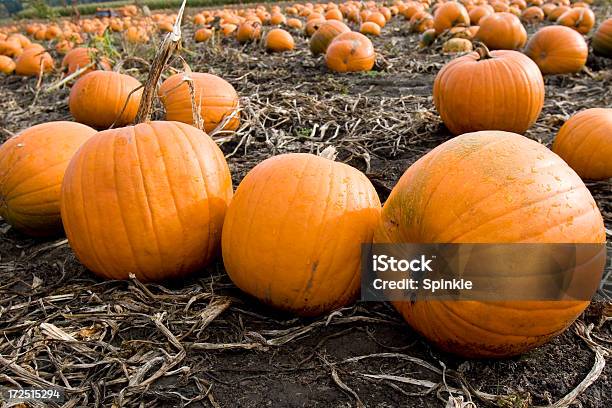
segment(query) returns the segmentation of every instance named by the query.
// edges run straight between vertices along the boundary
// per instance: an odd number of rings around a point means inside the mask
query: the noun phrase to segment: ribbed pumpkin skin
[[[150,122],[132,126],[100,132],[83,145],[68,166],[62,187],[61,210],[65,230],[71,246],[79,259],[88,269],[105,278],[127,279],[132,272],[142,281],[157,281],[182,277],[203,267],[218,253],[224,216],[232,195],[231,177],[223,154],[209,136],[194,127],[178,122]]]
[[[370,242],[380,215],[380,201],[371,183],[361,172],[347,165],[309,154],[294,153],[272,157],[259,164],[243,179],[229,208],[223,229],[222,248],[225,267],[232,281],[242,290],[273,306],[302,315],[318,315],[347,304],[357,296],[360,283],[360,244]]]
[[[5,142],[0,148],[0,216],[18,230],[32,236],[50,236],[62,233],[59,202],[61,185],[64,174],[70,160],[74,154],[85,141],[97,132],[93,129],[79,123],[61,121],[45,123],[28,128]]]
[[[603,22],[602,22],[594,34],[592,38],[591,44],[593,48],[594,53],[601,56],[612,58],[612,18],[609,18]]]
[[[201,106],[201,114],[204,121],[204,130],[209,134],[223,121],[224,117],[229,117],[233,111],[238,108],[239,102],[237,93],[230,83],[219,77],[211,74],[193,72],[191,76],[195,91],[195,98],[196,104]],[[183,74],[175,74],[164,81],[159,89],[159,94],[166,110],[166,120],[177,121],[189,124],[193,124],[192,102],[187,83],[180,83],[183,79]],[[240,123],[239,114],[235,114],[227,123],[223,129],[229,131],[236,130]]]
[[[497,13],[485,16],[480,20],[480,28],[476,35],[476,39],[483,42],[489,49],[498,49],[515,50],[524,46],[527,40],[527,34],[526,30],[518,17],[510,13],[504,12],[502,13]]]
[[[544,85],[542,76],[536,64],[522,53],[508,50],[491,51],[492,58],[479,60],[478,53],[472,53],[455,59],[444,66],[435,79],[433,93],[435,106],[446,126],[454,135],[483,130],[502,130],[523,134],[537,119],[543,106],[544,98]]]
[[[382,219],[373,242],[444,243],[605,243],[604,223],[595,202],[579,176],[561,159],[542,145],[516,134],[494,131],[483,131],[459,136],[439,146],[420,159],[407,170],[393,190],[382,211]],[[467,301],[418,301],[413,303],[396,301],[395,306],[411,326],[443,350],[468,357],[504,357],[522,353],[547,341],[567,328],[589,304],[584,301],[521,301],[489,302]]]
[[[569,27],[561,26],[549,26],[541,29],[531,37],[524,51],[526,55],[535,61],[543,74],[562,74],[579,72],[584,66],[587,60],[588,54],[588,46],[582,35]]]
[[[134,90],[142,85],[136,78],[116,72],[95,70],[79,78],[72,87],[69,98],[69,110],[76,121],[100,129],[105,129],[109,127],[115,122],[115,126],[124,126],[134,121],[142,95],[142,89],[130,94]]]
[[[612,178],[612,108],[592,108],[580,112],[570,118],[561,128],[554,141],[552,149],[562,158],[584,179],[600,180]]]
[[[333,39],[340,34],[351,31],[349,27],[341,21],[335,20],[330,20],[321,23],[320,27],[315,31],[310,40],[310,50],[315,55],[321,54],[326,52],[327,48]]]

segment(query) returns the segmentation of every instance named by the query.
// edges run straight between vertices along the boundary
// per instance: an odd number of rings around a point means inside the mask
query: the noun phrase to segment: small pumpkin
[[[322,54],[326,52],[328,46],[334,38],[340,34],[351,31],[349,27],[341,21],[335,20],[331,20],[325,22],[315,31],[310,40],[310,50],[315,55]]]
[[[265,39],[265,46],[266,50],[273,52],[280,52],[289,51],[293,49],[295,44],[293,38],[290,33],[285,30],[277,28],[268,32]]]
[[[360,29],[360,33],[364,34],[365,35],[380,36],[381,32],[381,27],[377,24],[373,22],[365,22],[361,25]]]
[[[434,27],[438,35],[451,28],[458,25],[469,26],[470,24],[470,18],[468,12],[462,4],[454,1],[443,3],[436,9],[434,16]]]
[[[198,42],[203,42],[207,41],[212,37],[213,33],[212,29],[204,27],[195,31],[194,36],[195,41]]]
[[[433,95],[435,106],[447,128],[455,135],[481,130],[501,130],[522,133],[534,123],[542,110],[544,99],[544,82],[538,66],[530,59],[520,52],[509,50],[490,51],[480,44],[474,53],[459,57],[446,64],[437,75],[434,82]],[[498,96],[505,95],[504,99]]]
[[[127,75],[111,71],[96,70],[80,77],[72,87],[69,97],[69,109],[74,119],[79,122],[100,129],[109,128],[113,123],[117,126],[123,126],[134,121],[142,95],[142,90],[134,91],[142,85],[137,79]]]
[[[578,72],[583,68],[587,60],[588,54],[588,46],[582,35],[568,27],[562,26],[549,26],[542,28],[531,37],[525,48],[525,54],[535,61],[543,74],[562,74]]]
[[[593,35],[591,44],[594,52],[597,55],[604,56],[602,57],[612,58],[612,18],[608,18],[608,19],[601,23],[597,30]]]
[[[241,43],[245,43],[255,41],[259,39],[261,35],[261,24],[259,21],[251,20],[247,20],[238,26],[236,33],[237,40]]]
[[[78,70],[87,66],[95,61],[96,64],[82,73],[82,75],[97,69],[107,70],[111,69],[110,61],[104,57],[97,61],[96,59],[99,51],[94,48],[79,47],[73,49],[66,54],[63,59],[61,64],[62,68],[67,70],[67,75],[72,74]]]
[[[6,75],[10,75],[10,74],[14,73],[16,65],[14,61],[9,57],[4,55],[0,55],[0,72]]]
[[[409,24],[411,32],[422,33],[434,27],[434,18],[430,14],[425,11],[419,11],[414,13],[411,18]]]
[[[480,20],[480,28],[477,33],[475,38],[485,44],[487,48],[495,50],[500,49],[515,50],[524,46],[527,40],[527,33],[525,28],[517,17],[510,13],[502,12],[486,16]]]
[[[476,6],[469,11],[470,21],[472,25],[479,25],[479,21],[484,17],[491,15],[495,13],[494,9],[488,4]]]
[[[612,178],[612,108],[592,108],[581,111],[570,118],[560,129],[551,148],[557,154],[575,170],[578,175],[584,179],[602,180]]]
[[[383,14],[379,12],[374,12],[369,15],[365,21],[368,22],[372,22],[378,25],[379,27],[384,28],[385,25],[387,20]]]
[[[302,29],[303,27],[302,21],[296,18],[291,18],[287,20],[286,25],[291,28],[298,30]]]
[[[292,153],[277,156],[264,160],[249,172],[238,187],[226,215],[222,237],[223,262],[230,279],[243,291],[272,306],[302,315],[319,315],[348,304],[356,298],[360,283],[360,258],[361,244],[370,242],[380,214],[380,201],[373,186],[363,173],[348,165],[310,154]]]
[[[372,43],[367,37],[360,33],[354,32],[345,32],[335,37],[327,49],[325,56],[326,65],[331,70],[335,72],[353,72],[368,71],[372,69],[374,65],[376,56]]]
[[[62,230],[59,199],[62,180],[69,161],[82,144],[97,132],[93,129],[79,123],[61,121],[57,122],[49,122],[33,126],[12,137],[0,146],[0,216],[16,229],[29,235],[40,237],[61,234]]]
[[[420,37],[419,46],[423,48],[428,47],[433,44],[435,40],[437,37],[435,31],[435,29],[431,28],[422,33]]]
[[[568,7],[570,6],[560,5],[550,11],[548,15],[547,19],[552,22],[556,22],[557,19],[571,7]]]
[[[200,106],[200,113],[204,122],[204,130],[209,134],[227,117],[231,117],[222,130],[233,131],[239,127],[240,121],[238,114],[231,116],[239,107],[238,95],[231,84],[218,76],[206,73],[193,72],[189,75],[193,81],[195,93],[194,97],[196,104]],[[184,123],[193,124],[193,118],[192,101],[188,84],[183,81],[183,74],[175,74],[166,79],[159,88],[159,95],[166,110],[166,120],[183,122]]]
[[[23,48],[20,43],[16,40],[4,40],[0,42],[0,55],[9,56],[7,57],[15,58],[19,57],[23,52]]]
[[[50,54],[45,51],[41,46],[36,46],[32,45],[23,51],[23,53],[17,58],[15,71],[17,75],[28,76],[36,76],[52,71],[54,67],[54,61]]]
[[[566,26],[574,29],[582,34],[587,34],[593,27],[595,23],[595,18],[594,14],[592,10],[588,8],[573,8],[560,15],[556,22],[557,24]]]
[[[442,52],[452,54],[454,53],[469,52],[473,49],[471,41],[467,39],[463,38],[451,38],[444,43],[442,47]]]
[[[458,136],[438,146],[408,168],[392,191],[383,208],[381,220],[374,237],[374,243],[582,243],[600,244],[605,242],[605,231],[602,217],[591,194],[577,174],[561,159],[541,144],[516,134],[497,131],[483,131]],[[546,342],[566,329],[588,305],[589,301],[420,301],[412,302],[394,302],[395,307],[415,330],[445,351],[467,357],[506,357],[523,353]]]
[[[521,20],[527,23],[531,24],[535,24],[539,23],[545,19],[545,15],[543,11],[540,7],[536,6],[532,6],[525,9],[521,14]]]

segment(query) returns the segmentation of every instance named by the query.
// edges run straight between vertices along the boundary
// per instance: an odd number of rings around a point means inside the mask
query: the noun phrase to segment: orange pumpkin
[[[556,153],[572,167],[580,177],[586,179],[601,180],[612,178],[612,108],[592,108],[581,111],[570,118],[560,129],[553,144],[552,150]]]
[[[142,95],[142,90],[133,91],[141,86],[140,82],[131,76],[110,71],[95,70],[79,78],[72,87],[69,97],[69,110],[76,121],[100,129],[109,128],[113,123],[117,126],[123,126],[134,121]]]
[[[374,12],[369,15],[365,21],[367,22],[371,22],[375,23],[382,28],[386,25],[386,19],[382,13],[378,12]]]
[[[86,66],[92,63],[92,57],[96,60],[97,49],[93,48],[78,47],[68,52],[64,57],[61,64],[62,68],[67,69],[67,74],[69,75]],[[98,60],[95,65],[82,73],[84,74],[90,72],[98,68],[105,70],[111,70],[110,61],[104,57]]]
[[[525,54],[535,61],[543,74],[562,74],[578,72],[583,68],[587,60],[588,54],[588,46],[582,35],[578,33],[570,28],[562,26],[549,26],[541,29],[531,37],[525,48]]]
[[[340,10],[336,8],[335,8],[328,10],[325,14],[325,19],[328,20],[334,20],[343,21],[343,16]]]
[[[45,51],[41,46],[30,46],[20,55],[16,61],[16,66],[15,71],[18,75],[27,76],[37,76],[43,73],[47,73],[53,70],[54,66],[54,61],[50,54]]]
[[[224,215],[232,195],[231,177],[224,156],[213,140],[197,128],[178,122],[148,122],[132,126],[99,132],[84,144],[70,162],[62,185],[61,198],[61,211],[64,227],[71,246],[80,261],[90,270],[103,277],[113,279],[127,279],[132,272],[142,281],[154,281],[179,278],[205,267],[218,252]]]
[[[351,72],[368,71],[372,69],[374,65],[376,57],[372,43],[367,37],[360,33],[354,32],[347,32],[341,34],[334,38],[328,47],[325,56],[326,65],[331,70],[335,72]]]
[[[470,40],[463,38],[452,38],[443,43],[442,52],[449,54],[457,53],[468,52],[472,51],[472,43]]]
[[[238,114],[231,116],[238,108],[238,96],[232,85],[220,77],[211,74],[194,72],[189,75],[192,79],[195,92],[195,102],[200,108],[200,113],[204,122],[204,130],[209,134],[227,117],[231,117],[222,130],[232,131],[238,129],[240,122]],[[183,81],[183,74],[175,74],[164,81],[159,89],[159,94],[166,111],[166,120],[183,122],[184,123],[193,124],[193,118],[192,101],[188,84]]]
[[[245,43],[254,41],[259,39],[261,35],[261,24],[259,21],[251,20],[247,20],[238,26],[237,30],[236,35],[237,40],[241,43]]]
[[[19,57],[23,53],[23,49],[21,45],[18,41],[14,40],[5,40],[0,42],[0,55],[9,56],[7,57],[15,58]]]
[[[206,28],[199,28],[194,34],[194,38],[196,42],[203,42],[207,41],[212,37],[213,33],[212,29]]]
[[[538,23],[544,20],[545,16],[543,11],[540,7],[532,6],[525,9],[521,14],[521,20],[527,23],[534,24]]]
[[[298,30],[303,28],[303,24],[302,24],[301,20],[300,20],[296,18],[291,18],[287,20],[286,25],[291,28],[295,29],[299,29]]]
[[[520,52],[508,50],[493,51],[489,53],[486,47],[478,46],[475,52],[452,60],[441,69],[434,82],[433,95],[435,106],[447,128],[455,135],[481,130],[502,130],[522,133],[534,123],[542,110],[544,99],[544,82],[538,67],[533,61]]]
[[[376,24],[377,23],[371,22],[366,22],[361,25],[360,29],[360,33],[368,35],[379,36],[381,33],[381,27]]]
[[[495,13],[494,9],[490,5],[487,4],[474,7],[469,11],[470,21],[472,25],[479,25],[479,21],[484,17],[491,15]]]
[[[383,207],[381,222],[375,233],[374,242],[379,243],[605,243],[605,231],[602,217],[588,189],[572,169],[543,145],[516,134],[496,131],[483,131],[462,135],[440,145],[413,164],[400,179]],[[412,327],[443,350],[467,357],[505,357],[522,353],[544,343],[567,328],[588,305],[587,301],[424,301],[395,302],[394,305]]]
[[[380,215],[380,201],[372,185],[363,173],[350,166],[321,157],[303,153],[278,155],[262,162],[249,172],[239,185],[228,210],[223,228],[222,240],[223,260],[228,275],[240,289],[270,305],[302,315],[318,315],[343,306],[354,300],[358,294],[360,282],[360,244],[371,242],[373,231]]]
[[[335,20],[331,20],[325,22],[315,31],[310,40],[310,50],[315,55],[321,54],[326,52],[328,46],[335,37],[342,33],[351,31],[349,27],[341,21]]]
[[[490,15],[485,17],[480,20],[480,28],[474,38],[482,42],[490,49],[502,49],[515,50],[524,46],[527,40],[527,33],[525,28],[517,17],[510,13],[503,12]]]
[[[425,11],[419,11],[412,15],[409,23],[410,29],[413,32],[422,33],[434,27],[434,18],[430,14]]]
[[[551,11],[550,12],[548,16],[548,20],[554,22],[564,13],[571,8],[568,6],[557,6],[556,8]]]
[[[0,72],[6,75],[8,75],[12,74],[15,70],[16,65],[14,61],[9,57],[8,56],[0,55]]]
[[[451,1],[446,3],[442,3],[436,10],[434,17],[434,27],[438,35],[451,28],[458,25],[469,26],[470,22],[470,18],[468,13],[464,6],[457,2]]]
[[[612,58],[612,18],[609,18],[603,22],[602,22],[594,34],[591,43],[594,53],[601,56]]]
[[[47,122],[27,129],[6,141],[0,148],[0,216],[19,231],[34,236],[50,236],[62,233],[59,202],[61,184],[65,171],[72,156],[86,140],[95,134],[95,130],[81,124],[70,122]]]
[[[265,44],[266,50],[274,52],[278,52],[289,51],[294,48],[294,40],[290,33],[282,29],[278,28],[272,30],[266,35]]]
[[[588,8],[573,8],[560,15],[556,22],[557,24],[569,27],[574,29],[582,34],[587,34],[593,27],[595,22],[595,18],[594,14],[592,10]]]

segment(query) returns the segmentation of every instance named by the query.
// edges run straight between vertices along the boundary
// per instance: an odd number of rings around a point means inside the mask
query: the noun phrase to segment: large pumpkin
[[[325,53],[328,46],[335,37],[342,33],[351,31],[348,26],[342,22],[337,20],[329,20],[321,24],[319,28],[315,31],[310,40],[310,49],[312,53],[316,55]]]
[[[54,67],[54,61],[50,54],[45,51],[43,47],[36,44],[37,45],[32,45],[25,49],[21,55],[17,58],[15,71],[17,75],[28,76],[37,76],[52,71]]]
[[[362,243],[371,242],[373,232],[380,215],[380,203],[375,190],[365,175],[350,166],[310,154],[293,153],[272,157],[257,165],[242,181],[228,210],[223,229],[223,261],[230,278],[239,288],[268,304],[303,315],[317,315],[345,305],[356,298],[360,284],[360,249]]]
[[[433,93],[435,106],[446,126],[454,135],[481,130],[502,130],[523,133],[536,121],[542,109],[544,100],[544,85],[542,76],[537,65],[525,55],[517,51],[503,50],[488,52],[487,48],[480,46],[476,52],[455,59],[444,66],[435,79]]]
[[[341,34],[334,38],[328,47],[325,56],[326,65],[331,70],[337,72],[351,72],[368,71],[372,69],[374,65],[376,55],[371,41],[363,34],[356,32],[347,32]]]
[[[238,108],[239,104],[238,95],[231,84],[218,76],[206,73],[193,72],[189,74],[193,82],[195,93],[194,97],[196,105],[200,107],[200,113],[204,122],[204,130],[209,134],[228,117],[229,119],[222,130],[233,131],[239,127],[240,122],[238,113],[233,114]],[[159,89],[159,94],[166,110],[166,119],[190,124],[194,123],[193,117],[192,100],[188,84],[183,81],[184,74],[175,74],[164,81]]]
[[[69,98],[69,110],[76,121],[100,129],[109,128],[113,123],[117,126],[122,126],[132,122],[136,115],[142,94],[142,90],[134,91],[142,85],[138,80],[128,75],[110,71],[95,70],[79,78],[72,87]]]
[[[531,37],[525,48],[525,54],[535,61],[543,74],[561,74],[579,72],[584,66],[587,60],[588,54],[588,46],[582,35],[569,27],[561,26],[549,26],[541,29]]]
[[[61,121],[45,123],[28,128],[5,142],[0,148],[0,216],[16,229],[33,236],[47,236],[59,234],[62,230],[59,199],[62,180],[68,163],[74,154],[85,141],[96,133],[94,129],[78,123]]]
[[[439,146],[420,159],[405,172],[384,205],[381,222],[373,240],[380,243],[605,243],[605,233],[603,221],[596,204],[588,190],[576,173],[560,158],[542,145],[517,134],[495,131],[485,131],[461,135]],[[588,301],[418,301],[413,302],[396,302],[395,306],[412,327],[443,350],[468,357],[502,357],[520,354],[547,341],[567,328],[588,305]]]
[[[596,31],[593,35],[591,44],[595,54],[605,57],[612,58],[612,18],[608,18],[608,19],[601,23]]]
[[[598,180],[612,178],[612,108],[591,108],[580,112],[571,117],[561,128],[556,137],[552,149],[572,167],[582,178]]]
[[[223,154],[209,136],[195,127],[178,122],[149,122],[100,132],[84,144],[70,162],[62,185],[61,202],[62,218],[68,239],[79,260],[88,268],[102,277],[114,279],[127,279],[132,272],[141,280],[154,281],[181,277],[205,267],[218,252],[224,215],[232,195],[231,177]]]
[[[493,14],[486,16],[480,20],[480,27],[476,35],[476,39],[482,42],[490,49],[499,49],[516,50],[524,46],[527,39],[527,32],[518,17],[510,13],[503,12]]]

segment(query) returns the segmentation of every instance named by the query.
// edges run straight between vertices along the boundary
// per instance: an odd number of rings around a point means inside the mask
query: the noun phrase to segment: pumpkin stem
[[[473,44],[476,47],[475,50],[479,55],[479,60],[480,60],[490,59],[494,57],[491,55],[489,50],[484,43],[478,41],[474,41]]]
[[[145,83],[141,101],[134,123],[141,123],[150,121],[151,112],[154,99],[157,89],[157,85],[164,69],[172,55],[180,47],[181,33],[181,24],[186,2],[186,0],[183,1],[178,13],[177,19],[173,27],[173,31],[167,34],[153,60],[149,74]]]
[[[336,159],[338,153],[336,149],[333,145],[329,145],[331,146],[328,146],[322,151],[318,154],[321,157],[326,158],[333,161]]]

